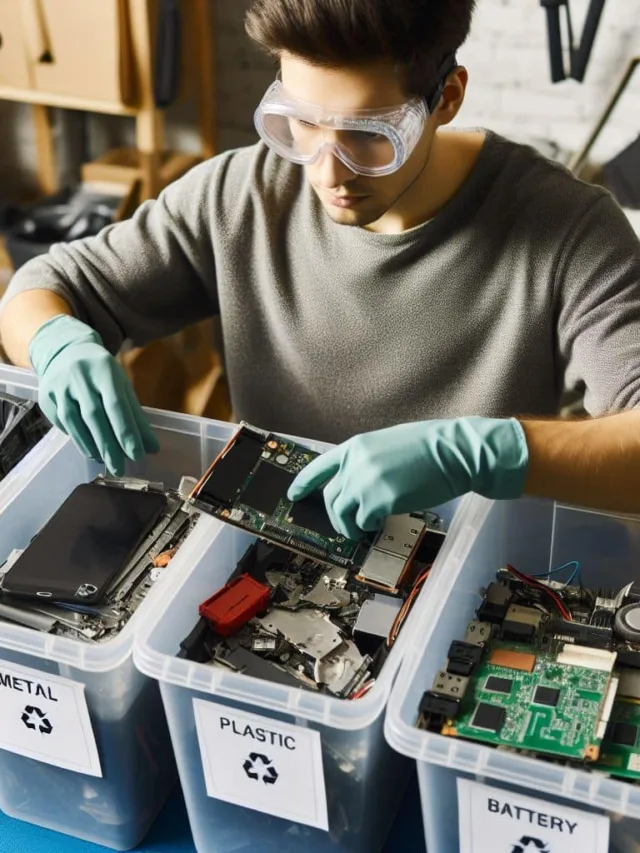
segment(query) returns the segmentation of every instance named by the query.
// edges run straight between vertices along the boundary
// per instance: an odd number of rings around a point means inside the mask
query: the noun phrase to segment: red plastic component
[[[208,620],[217,633],[225,637],[232,635],[259,613],[267,609],[270,598],[270,588],[256,580],[247,574],[242,574],[217,592],[200,606],[199,610],[200,616]]]

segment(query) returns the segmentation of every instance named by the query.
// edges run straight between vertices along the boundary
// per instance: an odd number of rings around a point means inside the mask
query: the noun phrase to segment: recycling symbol
[[[551,852],[546,843],[539,839],[527,836],[523,836],[516,845],[513,846],[511,853],[535,853],[551,853]]]
[[[249,778],[258,781],[261,779],[265,784],[275,784],[278,778],[278,774],[273,766],[271,761],[267,756],[257,753],[251,753],[247,760],[243,763],[243,769]]]
[[[33,730],[38,730],[43,734],[51,734],[53,728],[45,713],[37,707],[28,705],[25,709],[21,717],[22,721],[27,728]]]

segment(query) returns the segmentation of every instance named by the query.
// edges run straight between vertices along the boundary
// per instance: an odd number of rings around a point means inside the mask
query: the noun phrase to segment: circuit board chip
[[[241,430],[237,435],[234,444],[224,453],[220,457],[216,465],[202,485],[200,495],[204,499],[225,506],[231,506],[236,499],[247,478],[261,457],[262,445],[257,436],[245,430]]]
[[[296,475],[267,462],[261,462],[246,486],[240,494],[239,499],[241,503],[253,508],[266,515],[273,515],[276,511],[281,498],[285,495]]]
[[[513,683],[514,682],[510,679],[492,675],[488,677],[485,683],[485,690],[506,694],[510,694]]]
[[[560,689],[544,686],[538,686],[535,690],[533,698],[533,704],[542,705],[550,707],[556,707],[558,704],[560,696]]]
[[[302,528],[314,530],[322,536],[331,537],[335,537],[336,533],[332,525],[325,507],[323,492],[318,491],[293,504],[290,516],[292,523]]]
[[[638,727],[629,723],[619,722],[613,725],[610,739],[611,743],[622,746],[633,747],[636,745],[638,731]]]
[[[489,704],[490,703],[480,703],[477,707],[471,722],[472,727],[496,733],[502,728],[506,717],[506,709],[502,707]]]

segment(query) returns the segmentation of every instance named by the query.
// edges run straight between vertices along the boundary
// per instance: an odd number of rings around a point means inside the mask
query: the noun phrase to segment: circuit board
[[[490,743],[580,760],[593,760],[597,758],[601,739],[596,736],[597,725],[611,679],[609,672],[558,664],[555,655],[534,650],[529,644],[492,643],[487,656],[475,672],[455,720],[443,728],[442,733]],[[492,657],[517,666],[513,668],[489,662]]]
[[[640,586],[632,581],[617,589],[584,587],[579,564],[573,561],[543,574],[527,575],[508,565],[498,571],[494,580],[482,589],[476,616],[467,626],[463,639],[452,641],[442,668],[421,698],[417,726],[448,736],[468,739],[568,763],[588,764],[590,769],[632,781],[640,781]],[[555,580],[556,574],[571,570],[566,581]]]
[[[287,500],[287,491],[297,474],[319,454],[286,438],[268,433],[243,424],[194,490],[193,499],[197,507],[268,541],[285,546],[301,554],[336,566],[347,567],[357,564],[359,557],[366,554],[370,543],[359,543],[340,536],[331,525],[320,491],[295,503]]]
[[[640,780],[640,704],[636,701],[627,701],[618,699],[614,705],[609,726],[603,742],[598,767],[608,772],[612,775],[635,781]]]

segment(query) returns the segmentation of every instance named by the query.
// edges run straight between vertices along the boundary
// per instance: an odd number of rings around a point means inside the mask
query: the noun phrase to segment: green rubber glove
[[[405,424],[356,436],[316,458],[298,474],[287,493],[290,500],[298,500],[324,486],[324,500],[332,524],[340,534],[351,539],[361,539],[363,531],[376,531],[387,516],[418,511],[436,506],[471,491],[496,499],[518,498],[523,492],[528,460],[528,451],[523,428],[517,420],[469,417],[450,420],[436,420]]]
[[[39,403],[43,412],[53,425],[70,435],[84,455],[104,462],[112,475],[121,476],[125,469],[125,457],[138,461],[148,452],[158,452],[159,445],[122,367],[104,347],[99,335],[87,325],[70,316],[59,315],[44,323],[35,334],[30,345],[29,354],[32,365],[39,378]]]

